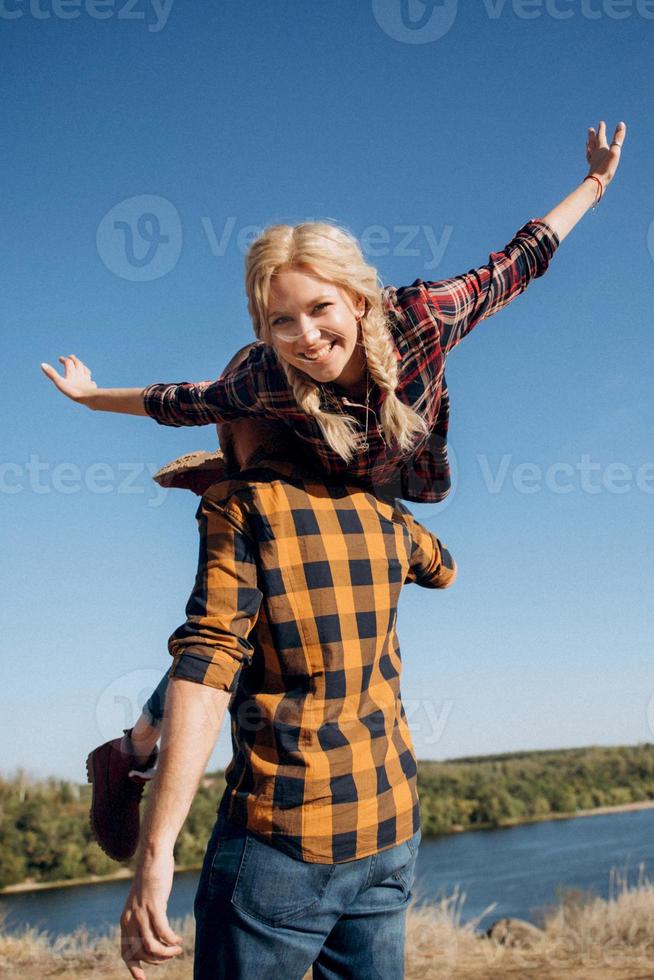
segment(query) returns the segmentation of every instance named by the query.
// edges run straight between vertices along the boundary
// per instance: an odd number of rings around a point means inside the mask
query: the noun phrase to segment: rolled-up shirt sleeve
[[[458,571],[456,563],[449,551],[438,538],[417,521],[405,505],[398,501],[396,505],[396,511],[400,516],[408,530],[411,538],[411,552],[409,569],[405,582],[418,584],[423,587],[445,589],[454,583]]]
[[[257,584],[257,569],[254,544],[234,509],[227,510],[205,495],[200,504],[197,514],[200,537],[200,549],[195,584],[186,607],[186,620],[169,638],[168,649],[174,660],[168,675],[196,682],[227,691],[235,690],[241,670],[251,659],[253,648],[248,638],[258,616],[262,597]]]
[[[252,415],[284,416],[285,401],[288,401],[288,384],[282,376],[280,366],[272,350],[258,343],[246,360],[214,381],[165,383],[154,383],[144,389],[143,400],[145,411],[160,424],[170,426],[199,426],[214,423],[227,422]]]
[[[447,354],[470,332],[477,323],[500,310],[526,289],[530,282],[544,274],[560,242],[557,234],[543,219],[535,218],[525,224],[503,250],[490,253],[488,263],[461,275],[435,282],[417,281],[424,291],[424,299],[440,335],[440,345],[443,353]]]

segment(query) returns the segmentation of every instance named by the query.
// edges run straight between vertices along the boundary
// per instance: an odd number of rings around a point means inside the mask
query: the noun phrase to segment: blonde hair
[[[270,225],[251,245],[246,257],[246,287],[249,310],[257,338],[272,346],[272,337],[267,314],[271,281],[276,274],[284,269],[301,268],[316,276],[344,288],[355,301],[359,297],[365,298],[365,311],[359,322],[370,377],[387,394],[381,406],[380,426],[387,445],[394,442],[402,452],[409,452],[416,445],[417,437],[427,435],[427,424],[418,412],[403,403],[396,394],[398,383],[398,365],[386,314],[383,309],[381,288],[376,270],[366,262],[356,239],[348,232],[338,226],[322,222],[306,222],[294,226]],[[345,461],[350,461],[360,447],[361,437],[353,417],[321,409],[320,385],[299,369],[279,357],[298,405],[316,420],[328,444]]]

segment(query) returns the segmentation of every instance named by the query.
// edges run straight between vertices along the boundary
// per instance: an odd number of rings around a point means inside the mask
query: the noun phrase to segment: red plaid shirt
[[[434,282],[418,279],[408,287],[384,287],[383,298],[399,363],[398,398],[422,411],[430,432],[410,453],[402,454],[396,446],[387,447],[378,421],[385,393],[373,384],[368,409],[350,402],[344,390],[334,383],[322,386],[321,399],[323,407],[355,417],[363,434],[368,413],[368,449],[347,463],[328,446],[316,421],[299,408],[274,350],[261,342],[255,345],[246,361],[214,382],[154,384],[145,389],[144,403],[147,413],[160,423],[173,426],[198,425],[228,421],[254,414],[287,421],[326,473],[353,477],[371,488],[376,494],[419,502],[440,502],[448,493],[451,483],[447,451],[449,399],[444,373],[446,355],[481,321],[503,308],[545,272],[560,241],[556,233],[542,218],[528,221],[502,251],[491,253],[487,264],[455,277]]]

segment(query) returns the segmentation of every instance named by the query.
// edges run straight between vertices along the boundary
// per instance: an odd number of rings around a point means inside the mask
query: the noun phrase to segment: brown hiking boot
[[[87,776],[93,788],[90,812],[90,823],[93,836],[103,851],[115,861],[125,861],[134,855],[138,843],[140,824],[139,807],[145,784],[152,776],[158,752],[156,747],[145,765],[139,765],[132,752],[129,738],[130,730],[126,730],[124,736],[105,743],[92,751],[87,758]]]

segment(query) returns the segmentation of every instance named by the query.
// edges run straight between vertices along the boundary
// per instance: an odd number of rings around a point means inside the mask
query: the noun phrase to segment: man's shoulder
[[[243,524],[246,518],[247,512],[251,509],[252,485],[239,474],[235,476],[228,476],[210,485],[203,493],[198,510],[198,514],[220,511]]]
[[[285,459],[261,456],[237,474],[212,484],[204,495],[207,500],[217,506],[227,507],[231,502],[234,506],[264,508],[281,494],[290,495],[324,495],[325,487],[339,488],[343,494],[357,490],[346,481],[327,477],[317,469]]]
[[[320,499],[319,509],[324,509],[326,497],[330,498],[335,509],[345,506],[360,511],[375,511],[382,517],[405,524],[405,518],[412,519],[410,510],[398,499],[383,499],[374,495],[369,487],[363,483],[345,476],[327,475],[310,465],[276,457],[261,457],[239,473],[215,483],[206,491],[203,498],[209,506],[232,512],[246,520],[248,514],[267,513],[281,509],[291,512],[294,508],[311,507]]]
[[[263,502],[282,486],[291,485],[303,488],[311,482],[307,475],[299,473],[295,465],[275,459],[262,458],[239,472],[228,476],[212,484],[204,493],[203,499],[208,505],[225,509],[232,508],[243,511],[261,508]]]

